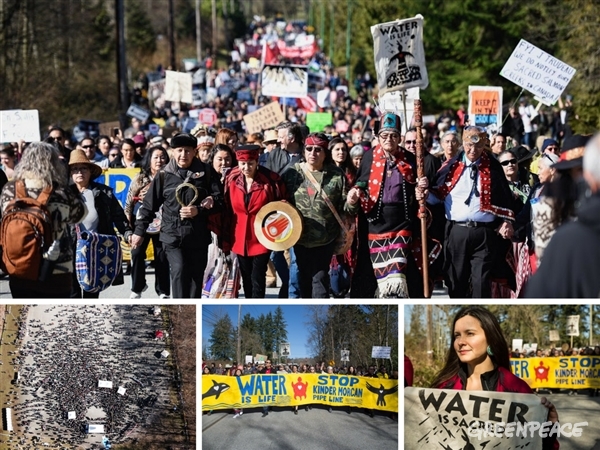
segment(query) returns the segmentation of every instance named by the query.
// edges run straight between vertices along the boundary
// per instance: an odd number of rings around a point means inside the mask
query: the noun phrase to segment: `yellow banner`
[[[213,375],[202,375],[202,410],[208,410],[259,407],[264,406],[289,406],[315,404],[321,404],[333,406],[349,406],[398,412],[398,380],[338,375],[296,373],[298,374],[268,374],[244,375],[240,377]]]
[[[511,360],[511,367],[513,374],[526,381],[532,389],[541,388],[556,388],[571,389],[600,388],[600,356],[566,356],[564,357],[541,357],[514,359]]]
[[[138,173],[140,172],[140,168],[116,169],[111,168],[109,169],[105,169],[102,174],[95,181],[106,185],[112,188],[116,197],[119,201],[122,207],[124,208],[130,184]]]

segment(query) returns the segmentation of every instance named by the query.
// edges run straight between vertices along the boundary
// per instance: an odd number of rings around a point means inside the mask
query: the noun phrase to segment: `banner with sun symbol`
[[[394,412],[398,412],[398,380],[338,375],[297,373],[293,374],[268,374],[244,375],[239,377],[212,375],[202,375],[202,410],[209,410],[271,406],[290,406],[316,404],[322,404],[332,406],[353,406]]]
[[[511,359],[511,367],[513,374],[526,381],[532,389],[541,388],[556,388],[573,389],[600,388],[600,356],[567,356],[563,357],[540,357]]]
[[[404,389],[404,421],[405,449],[410,450],[435,449],[444,450],[492,449],[513,450],[521,449],[542,450],[542,438],[536,433],[523,432],[531,425],[546,422],[547,410],[536,395],[528,394],[503,393],[484,391],[467,391],[415,388],[409,387]]]

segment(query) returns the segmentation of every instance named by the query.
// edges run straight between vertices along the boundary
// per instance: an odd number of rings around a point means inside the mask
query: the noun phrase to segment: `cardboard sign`
[[[324,130],[326,126],[332,125],[333,117],[331,112],[325,112],[321,113],[317,112],[308,112],[306,118],[306,125],[309,129],[311,133],[315,132],[319,132]]]
[[[140,106],[135,104],[131,104],[128,109],[126,113],[127,116],[133,117],[143,122],[147,120],[148,119],[150,115],[150,111],[147,110]]]
[[[581,388],[600,388],[600,356],[570,356],[568,357],[539,357],[511,359],[511,369],[514,374],[525,381],[532,389],[539,388],[562,388],[566,389]]]
[[[408,387],[404,389],[404,431],[405,439],[404,448],[408,450],[433,449],[473,449],[477,448],[502,449],[526,448],[530,450],[542,450],[542,438],[536,433],[531,433],[523,429],[523,425],[536,423],[541,424],[546,421],[547,411],[537,396],[530,394],[503,393],[484,391],[466,391],[416,388]],[[516,431],[517,424],[521,424],[521,433]],[[513,424],[511,433],[507,424]]]
[[[484,86],[469,86],[469,101],[468,112],[470,124],[486,128],[493,128],[497,130],[502,125],[502,107],[503,91],[502,87]]]
[[[398,408],[398,380],[339,375],[297,373],[295,374],[266,374],[246,375],[238,377],[211,375],[202,375],[202,409],[207,410],[257,407],[270,405],[275,406],[289,406],[313,404],[321,404],[333,406],[350,406],[396,412]]]
[[[380,24],[370,27],[374,42],[374,57],[380,95],[394,91],[417,87],[425,89],[428,85],[428,79],[423,42],[423,16],[419,15],[411,18]]]
[[[243,120],[245,124],[247,132],[250,134],[260,132],[274,127],[285,120],[285,117],[278,102],[272,102],[267,105],[253,112],[243,116]]]
[[[188,73],[183,73],[166,70],[165,95],[165,101],[180,102],[191,104],[193,100],[192,93],[192,75]]]
[[[549,330],[549,340],[552,342],[556,342],[560,340],[559,333],[559,331],[557,330]]]
[[[391,112],[401,117],[402,135],[406,134],[407,130],[412,127],[412,121],[414,113],[414,100],[420,98],[420,88],[418,87],[408,89],[405,91],[398,91],[388,92],[380,96],[378,105],[379,109],[382,113],[387,112]],[[405,116],[404,103],[406,100],[406,118]]]
[[[40,134],[39,115],[38,110],[5,110],[0,112],[0,143],[18,142],[21,139],[26,142],[37,142],[41,140]]]
[[[549,106],[556,103],[577,70],[572,67],[526,41],[522,38],[501,71],[500,75],[539,97],[541,102]]]
[[[306,97],[308,90],[308,70],[306,66],[301,66],[291,65],[287,66],[273,65],[265,65],[262,70],[262,76],[261,87],[262,95],[267,96],[272,96],[288,98],[297,98]]]
[[[391,354],[391,347],[379,346],[373,346],[372,349],[372,355],[371,357],[376,359],[379,358],[385,359],[389,359]]]
[[[120,122],[118,121],[111,121],[113,122],[108,122],[100,123],[99,126],[99,131],[100,135],[104,135],[108,136],[112,138],[113,136],[113,129],[116,128],[120,128]]]

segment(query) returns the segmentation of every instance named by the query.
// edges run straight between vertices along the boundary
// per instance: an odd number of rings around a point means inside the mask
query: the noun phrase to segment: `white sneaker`
[[[239,414],[239,416],[243,415],[243,411],[240,411]]]
[[[234,419],[239,417],[241,414],[239,413],[236,413],[236,415],[235,413],[233,417]]]
[[[159,298],[162,299],[170,299],[170,296],[166,294],[160,294]]]
[[[141,294],[147,290],[148,289],[148,285],[146,284],[142,290],[142,291],[143,292],[139,293],[132,291],[131,296],[130,294],[130,299],[137,299],[141,298]]]

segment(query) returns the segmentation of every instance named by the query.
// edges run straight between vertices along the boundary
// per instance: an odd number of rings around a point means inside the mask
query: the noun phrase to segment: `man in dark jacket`
[[[212,242],[208,226],[208,215],[222,209],[223,199],[222,187],[219,176],[212,167],[195,157],[196,137],[186,133],[180,133],[172,138],[173,157],[164,170],[155,177],[139,211],[140,217],[136,223],[135,233],[132,238],[132,248],[141,245],[145,231],[162,204],[163,207],[160,240],[163,244],[170,266],[173,294],[173,298],[201,298],[204,271],[207,264],[208,245]]]
[[[591,196],[583,200],[577,212],[577,220],[571,221],[559,227],[544,252],[543,260],[539,268],[526,287],[526,297],[533,298],[598,298],[600,294],[600,278],[598,274],[598,268],[600,264],[600,135],[596,135],[586,146],[583,157],[583,176],[588,185],[591,192]],[[561,162],[567,162],[569,157],[563,158],[561,153]]]

